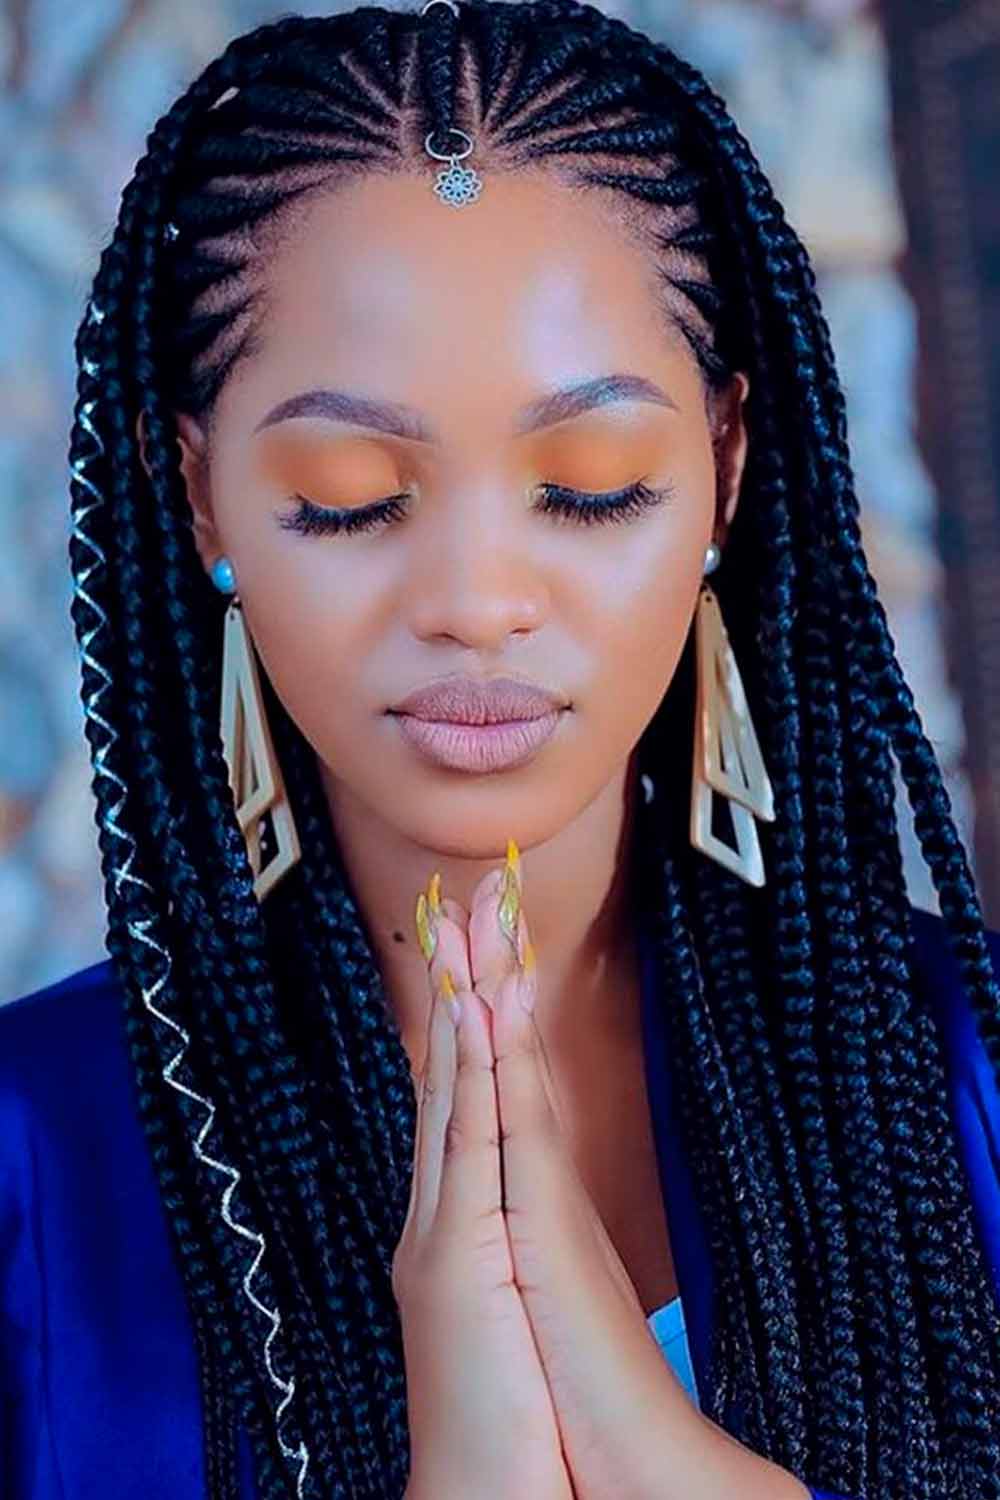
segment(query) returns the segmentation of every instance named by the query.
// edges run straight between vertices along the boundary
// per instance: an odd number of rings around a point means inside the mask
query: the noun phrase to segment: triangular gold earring
[[[238,820],[245,837],[258,902],[262,900],[301,857],[300,843],[265,714],[258,669],[240,601],[234,595],[225,614],[220,729]],[[212,573],[218,587],[224,587],[220,579],[232,580],[231,565],[228,574],[222,566],[228,560],[220,559]],[[270,823],[268,859],[263,864],[262,837]]]
[[[702,582],[696,612],[696,696],[690,830],[691,842],[695,847],[749,883],[759,887],[766,881],[754,816],[770,822],[775,818],[772,788],[762,758],[741,679],[716,596],[708,584]],[[735,850],[712,832],[712,792],[727,796],[737,846]]]

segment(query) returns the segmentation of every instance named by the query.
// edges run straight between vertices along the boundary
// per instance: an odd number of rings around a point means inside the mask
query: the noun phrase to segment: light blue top
[[[698,1406],[698,1396],[688,1343],[681,1298],[677,1296],[648,1315],[647,1322],[665,1357],[694,1403]]]

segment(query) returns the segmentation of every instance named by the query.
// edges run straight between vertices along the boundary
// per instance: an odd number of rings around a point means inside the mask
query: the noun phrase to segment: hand
[[[401,1313],[411,1454],[406,1500],[524,1500],[573,1500],[551,1401],[523,1305],[516,1289],[501,1201],[499,1130],[487,1009],[471,989],[465,933],[468,913],[450,901],[441,912],[437,964],[433,973],[425,1067],[417,1079],[419,1096],[410,1205],[392,1267],[392,1286]],[[466,1008],[466,1020],[458,1034],[442,999],[436,997],[447,964]]]
[[[663,1471],[648,1454],[651,1431],[663,1423],[665,1405],[672,1411],[677,1441],[690,1441],[699,1418],[666,1362],[645,1318],[637,1293],[576,1168],[560,1115],[553,1077],[534,1015],[523,1010],[521,1000],[536,995],[538,972],[530,957],[525,975],[517,954],[528,955],[529,934],[525,914],[505,872],[490,872],[474,891],[468,928],[470,971],[474,990],[490,1003],[502,1142],[504,1202],[516,1281],[530,1320],[553,1401],[575,1493],[582,1500],[606,1500],[663,1495]],[[520,887],[517,854],[507,864]],[[517,941],[509,938],[512,914]]]
[[[521,900],[520,861],[512,844],[505,871],[489,873],[474,891],[467,929],[469,970],[474,991],[489,1003],[501,1136],[505,1214],[516,1283],[531,1325],[552,1400],[575,1495],[581,1500],[715,1500],[737,1493],[745,1500],[791,1500],[807,1493],[796,1479],[733,1441],[698,1411],[679,1383],[648,1326],[639,1298],[576,1168],[560,1116],[552,1075],[533,1013],[523,1007],[537,996],[538,974]]]

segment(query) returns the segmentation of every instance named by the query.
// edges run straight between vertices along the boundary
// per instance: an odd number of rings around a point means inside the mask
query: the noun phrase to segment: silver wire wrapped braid
[[[152,885],[131,869],[136,855],[136,841],[117,821],[126,800],[126,783],[104,762],[119,735],[98,710],[99,700],[111,682],[110,674],[90,650],[94,639],[108,624],[106,613],[88,591],[89,580],[107,561],[105,553],[86,529],[87,519],[106,501],[87,473],[85,464],[101,456],[106,449],[91,419],[97,403],[93,398],[81,404],[78,421],[94,447],[86,459],[78,456],[70,465],[72,478],[89,499],[81,504],[74,495],[72,509],[72,536],[92,554],[93,561],[74,575],[73,592],[94,615],[94,625],[80,634],[81,659],[101,680],[95,690],[83,699],[84,715],[107,736],[93,755],[95,775],[109,779],[116,789],[117,800],[108,813],[103,827],[124,846],[123,862],[111,867],[116,894],[126,881],[153,895]],[[192,1144],[197,1159],[229,1179],[221,1200],[221,1215],[228,1228],[257,1247],[256,1257],[241,1281],[246,1297],[272,1324],[264,1345],[265,1364],[271,1382],[283,1395],[275,1411],[276,1434],[284,1457],[299,1464],[296,1482],[297,1500],[303,1500],[310,1452],[302,1439],[294,1449],[283,1440],[281,1418],[295,1395],[295,1377],[283,1380],[272,1364],[271,1346],[283,1326],[280,1313],[257,1298],[251,1284],[267,1248],[264,1236],[233,1219],[229,1204],[242,1176],[238,1169],[211,1156],[202,1145],[212,1128],[216,1112],[215,1104],[174,1077],[190,1044],[190,1035],[181,1025],[153,1003],[170,976],[171,960],[168,951],[150,932],[157,918],[151,916],[126,921],[131,936],[156,952],[162,962],[160,976],[150,989],[142,988],[142,998],[148,1012],[170,1027],[181,1038],[180,1045],[162,1071],[163,1080],[174,1090],[201,1105],[207,1116]],[[103,322],[104,312],[92,301],[86,314],[93,323]],[[94,378],[100,368],[90,359],[81,362],[85,374]]]

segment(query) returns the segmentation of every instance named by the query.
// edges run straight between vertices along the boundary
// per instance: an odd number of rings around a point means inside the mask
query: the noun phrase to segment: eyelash
[[[623,523],[671,498],[674,493],[672,485],[652,490],[641,480],[621,490],[602,494],[579,491],[551,484],[541,486],[546,498],[538,510],[583,525]],[[318,506],[299,493],[289,497],[297,503],[297,509],[281,517],[279,523],[282,527],[308,535],[366,532],[388,522],[403,518],[407,513],[401,502],[406,496],[393,496],[364,507],[345,510]]]

